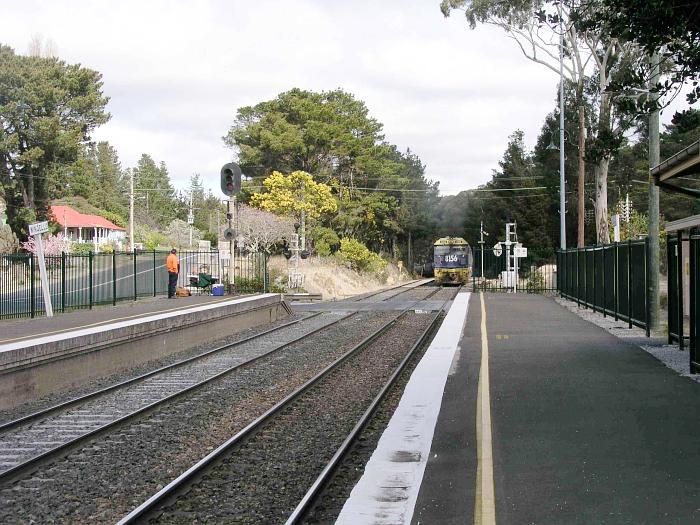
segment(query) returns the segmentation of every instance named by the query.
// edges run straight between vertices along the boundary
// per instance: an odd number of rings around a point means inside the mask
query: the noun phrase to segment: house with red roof
[[[101,216],[95,215],[83,214],[68,206],[58,205],[51,205],[51,220],[59,225],[63,230],[65,238],[72,242],[83,243],[92,243],[95,247],[95,251],[99,251],[100,246],[106,244],[114,245],[120,251],[126,243],[126,230]]]

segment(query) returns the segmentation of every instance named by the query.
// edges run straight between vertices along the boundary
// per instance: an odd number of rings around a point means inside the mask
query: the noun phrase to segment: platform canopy
[[[650,171],[656,185],[664,189],[696,197],[700,197],[700,141],[697,141],[661,163],[657,166],[652,168]]]

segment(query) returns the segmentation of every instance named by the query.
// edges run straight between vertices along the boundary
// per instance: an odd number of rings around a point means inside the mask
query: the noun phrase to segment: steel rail
[[[242,363],[236,365],[166,397],[158,400],[137,410],[103,425],[27,460],[1,473],[0,480],[3,483],[23,475],[32,469],[38,468],[43,463],[76,448],[89,439],[93,439],[112,430],[116,426],[124,424],[138,417],[143,417],[166,402],[170,402],[232,372],[241,368],[249,366],[262,359],[342,321],[346,320],[359,312],[353,312],[288,342],[274,348],[267,352]]]
[[[168,484],[162,489],[140,505],[119,521],[116,525],[126,525],[135,523],[146,515],[157,506],[176,497],[187,489],[190,484],[194,482],[209,468],[221,460],[223,455],[242,443],[253,435],[262,426],[271,420],[276,415],[351,357],[358,353],[392,327],[398,320],[409,312],[420,301],[416,301],[413,306],[404,310],[355,346],[297,389],[264,413]],[[438,292],[440,287],[430,294],[431,296]]]
[[[355,302],[359,301],[387,292],[400,288],[420,282],[423,279],[416,279],[397,285],[397,286],[385,288],[374,292],[363,294],[352,299],[348,302]],[[384,300],[390,299],[400,294],[428,284],[431,280],[426,280],[426,282],[412,287],[405,290],[400,291],[394,295],[388,297]]]
[[[435,328],[445,307],[455,297],[445,300],[428,327],[424,330],[364,413],[309,489],[286,521],[284,525],[296,525],[306,518],[322,489],[327,486],[332,476],[373,415],[379,405],[384,399],[419,348],[425,343]],[[458,294],[461,287],[457,289]]]
[[[195,361],[211,355],[218,352],[229,349],[289,326],[293,325],[320,315],[323,312],[319,312],[312,315],[286,323],[276,327],[231,343],[209,350],[204,353],[196,355],[129,379],[66,401],[13,420],[6,423],[0,424],[0,434],[13,429],[21,425],[49,415],[60,410],[128,385],[135,382],[140,381],[157,374]]]

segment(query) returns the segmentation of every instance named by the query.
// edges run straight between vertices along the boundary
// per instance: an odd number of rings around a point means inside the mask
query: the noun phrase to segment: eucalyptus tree
[[[585,158],[590,159],[594,164],[596,235],[598,243],[609,243],[608,222],[607,179],[610,159],[631,122],[623,112],[615,93],[609,90],[615,76],[629,76],[630,66],[639,60],[641,53],[637,45],[612,37],[605,27],[580,27],[572,14],[580,5],[580,0],[442,0],[441,9],[446,17],[454,10],[463,10],[472,29],[479,23],[500,27],[514,40],[527,58],[559,74],[559,38],[563,38],[563,68],[567,79],[576,85],[579,112],[578,243],[582,245],[584,237],[583,229],[585,182]],[[587,140],[587,120],[585,114],[586,83],[589,77],[595,80],[596,95],[593,101],[598,113],[590,120],[593,137]],[[598,0],[590,0],[589,5]]]
[[[676,91],[685,81],[691,81],[692,85],[687,97],[689,103],[693,103],[700,99],[700,85],[698,81],[700,74],[700,11],[696,2],[679,2],[674,0],[580,0],[572,13],[577,25],[585,29],[599,30],[604,29],[614,38],[639,44],[650,55],[657,51],[661,53],[662,61],[667,67],[667,79],[655,88],[662,94]],[[637,64],[636,77],[632,79],[635,86],[651,76],[649,63],[645,61]],[[650,98],[636,99],[639,109],[647,111],[653,109],[654,100]],[[622,81],[617,88],[624,89],[625,85]]]

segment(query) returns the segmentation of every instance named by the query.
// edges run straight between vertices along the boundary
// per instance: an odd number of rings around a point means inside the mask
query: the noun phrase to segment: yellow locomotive
[[[433,264],[435,280],[438,284],[467,284],[471,276],[472,256],[471,248],[465,239],[458,237],[445,237],[437,240],[434,244],[434,260]]]

